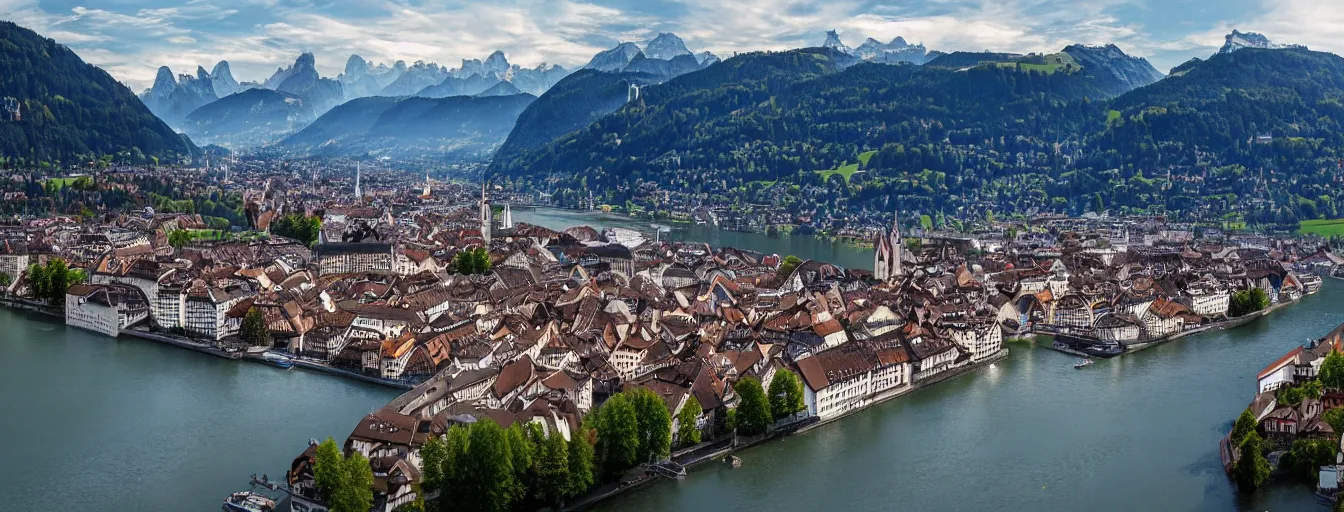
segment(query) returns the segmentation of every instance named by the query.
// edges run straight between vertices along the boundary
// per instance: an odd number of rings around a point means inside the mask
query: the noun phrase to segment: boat
[[[263,361],[274,366],[284,369],[292,368],[294,364],[291,358],[271,352],[267,352],[262,357]]]
[[[1124,347],[1118,342],[1065,334],[1054,334],[1057,343],[1064,346],[1085,356],[1105,358],[1109,358],[1121,355],[1125,351]]]
[[[1074,365],[1074,369],[1080,369],[1093,364],[1093,361],[1089,358],[1084,358]]]
[[[275,508],[275,502],[272,500],[258,493],[246,491],[231,494],[225,501],[222,510],[225,512],[272,512]]]

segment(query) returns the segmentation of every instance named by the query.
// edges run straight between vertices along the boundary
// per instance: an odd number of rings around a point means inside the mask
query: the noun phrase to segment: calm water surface
[[[248,476],[254,473],[280,478],[311,437],[344,439],[362,416],[391,400],[399,392],[299,370],[285,371],[253,363],[230,361],[136,339],[114,339],[0,309],[0,440],[0,511],[30,512],[43,511],[218,511],[228,493],[246,489]]]

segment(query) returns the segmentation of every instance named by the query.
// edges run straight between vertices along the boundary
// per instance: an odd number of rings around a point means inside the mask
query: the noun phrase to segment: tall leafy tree
[[[627,395],[620,393],[609,398],[598,410],[597,427],[598,439],[597,450],[603,473],[607,479],[614,478],[639,463],[640,437],[640,426],[635,407]]]
[[[338,491],[344,486],[348,476],[344,466],[344,457],[333,438],[329,437],[317,447],[314,457],[314,465],[313,470],[316,490],[319,498],[326,502],[330,503]]]
[[[448,449],[444,440],[438,436],[431,436],[420,449],[422,483],[422,488],[428,491],[438,491],[444,483],[445,477],[444,471],[448,456]]]
[[[1330,389],[1344,389],[1344,354],[1332,351],[1325,357],[1319,372],[1319,379],[1323,386]]]
[[[804,399],[801,383],[796,374],[786,369],[779,369],[771,381],[769,393],[770,406],[772,414],[775,420],[783,419],[801,411],[805,408]]]
[[[374,483],[372,471],[369,460],[357,452],[345,458],[341,465],[341,469],[344,474],[344,481],[335,493],[331,501],[331,512],[368,512],[373,504],[373,487]]]
[[[1263,439],[1255,432],[1251,432],[1246,435],[1239,448],[1240,456],[1234,469],[1234,475],[1240,490],[1247,493],[1252,492],[1267,480],[1271,472],[1271,468],[1263,453]]]
[[[540,454],[537,464],[537,476],[535,486],[535,494],[540,501],[553,505],[559,505],[569,494],[571,477],[570,473],[569,448],[560,433],[553,433],[541,443]]]
[[[637,388],[628,392],[635,408],[639,427],[639,446],[637,458],[640,462],[652,462],[662,459],[670,453],[671,439],[671,415],[665,403],[659,395],[647,388]]]
[[[758,379],[749,376],[738,380],[734,387],[739,399],[736,418],[738,432],[745,436],[752,436],[765,433],[772,420],[769,402]]]
[[[463,474],[458,475],[465,488],[461,509],[485,512],[502,512],[510,510],[520,496],[507,433],[492,420],[486,419],[472,424],[467,447],[467,456],[462,465]]]
[[[703,412],[701,405],[695,397],[691,395],[677,415],[678,431],[678,443],[683,446],[693,445],[699,443],[701,439],[701,433],[697,425],[697,420]]]
[[[1248,407],[1239,416],[1235,422],[1229,438],[1233,446],[1240,446],[1242,442],[1248,434],[1255,431],[1256,425],[1256,420],[1254,415]]]
[[[244,342],[253,347],[266,347],[272,344],[271,336],[263,313],[257,308],[254,307],[249,309],[244,317],[239,334]]]
[[[572,434],[568,447],[569,480],[567,488],[566,497],[571,498],[582,495],[592,487],[595,482],[594,448],[589,439],[590,431],[586,429],[582,429]]]

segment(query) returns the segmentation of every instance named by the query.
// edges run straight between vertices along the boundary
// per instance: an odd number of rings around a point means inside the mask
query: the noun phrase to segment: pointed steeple
[[[357,200],[362,198],[361,183],[361,171],[360,164],[361,163],[357,162],[357,167],[355,184],[354,193]]]

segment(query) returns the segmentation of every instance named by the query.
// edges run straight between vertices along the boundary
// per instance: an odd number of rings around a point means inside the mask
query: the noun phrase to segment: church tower
[[[491,231],[493,220],[492,208],[487,195],[487,185],[483,181],[480,203],[480,229],[484,239],[487,244],[491,241]]]
[[[361,163],[357,162],[357,167],[355,179],[354,189],[354,193],[356,201],[360,201],[363,197],[362,194],[360,181],[361,177],[361,171],[360,164]]]
[[[874,242],[874,278],[880,281],[890,282],[900,278],[903,271],[902,267],[903,245],[899,225],[899,213],[896,213],[891,230],[884,230],[876,235]]]

